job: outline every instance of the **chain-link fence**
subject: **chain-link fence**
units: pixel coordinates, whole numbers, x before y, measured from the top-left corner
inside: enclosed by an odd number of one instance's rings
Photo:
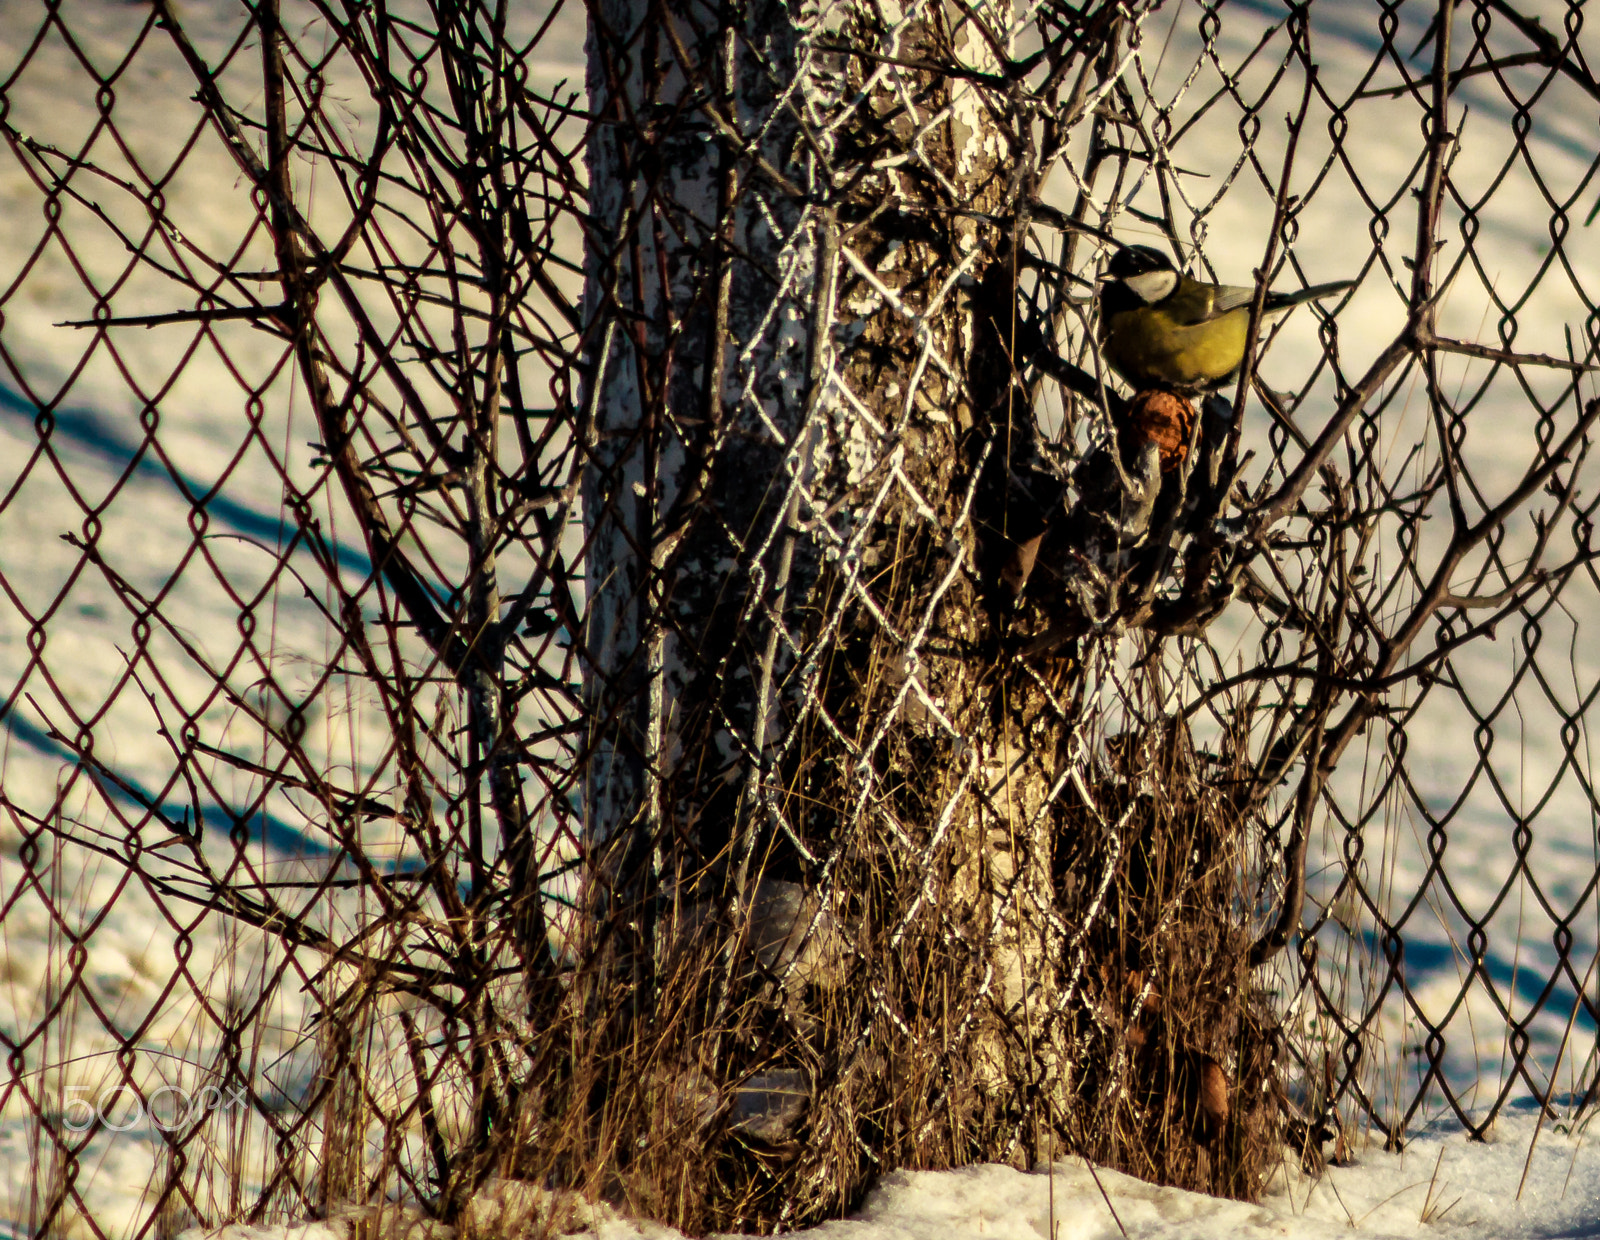
[[[861,496],[935,511],[954,541],[969,537],[981,466],[946,500],[917,489],[905,435],[960,394],[890,258],[893,226],[839,223],[759,152],[791,95],[773,90],[764,116],[694,101],[757,153],[721,181],[727,199],[769,197],[771,235],[706,233],[771,279],[787,322],[752,322],[724,376],[646,366],[648,318],[601,311],[595,253],[670,302],[669,218],[609,201],[587,171],[619,115],[589,113],[604,73],[686,53],[629,39],[585,62],[582,8],[69,3],[0,3],[0,194],[0,663],[6,730],[0,832],[2,1215],[18,1231],[166,1236],[194,1222],[303,1216],[386,1193],[431,1200],[457,1150],[494,1146],[548,1049],[527,1003],[593,899],[577,875],[598,820],[660,815],[670,782],[607,729],[653,686],[660,647],[610,665],[594,654],[641,604],[669,606],[647,583],[615,595],[626,547],[664,574],[690,521],[657,495],[657,533],[637,535],[628,452],[703,437],[671,422],[673,384],[732,392],[728,425],[753,439],[830,382],[838,404],[871,409],[869,367],[799,359],[832,279],[914,326],[915,378],[844,468]],[[1272,555],[1229,570],[1230,606],[1169,649],[1154,715],[1185,720],[1202,763],[1234,745],[1262,775],[1294,712],[1328,695],[1297,749],[1349,726],[1337,764],[1317,787],[1280,753],[1249,915],[1299,917],[1275,975],[1289,1061],[1284,1107],[1312,1132],[1334,1114],[1390,1135],[1448,1108],[1481,1133],[1513,1097],[1582,1107],[1596,1085],[1600,848],[1587,725],[1600,683],[1586,455],[1600,345],[1598,22],[1584,4],[1219,3],[1037,7],[956,22],[957,96],[931,106],[913,77],[949,49],[899,41],[912,18],[801,24],[794,56],[851,106],[802,108],[787,139],[844,167],[929,166],[949,117],[1023,116],[1052,159],[1023,252],[1024,320],[1057,356],[1010,359],[1053,458],[1081,468],[1106,437],[1086,286],[1102,252],[1062,220],[1173,250],[1206,279],[1287,286],[1353,279],[1355,289],[1262,330],[1251,401],[1217,494],[1246,516],[1283,504]],[[894,716],[961,733],[963,721],[923,672],[955,570],[930,557],[932,595],[900,615],[848,536],[833,549],[846,602],[894,634],[903,661],[881,673]],[[795,783],[774,794],[784,751],[759,711],[736,722],[755,790],[716,773],[809,853]],[[806,680],[823,658],[797,645],[745,660],[752,683],[790,665],[840,736],[878,726]],[[954,811],[918,824],[872,809],[920,892]],[[784,530],[834,538],[841,506],[786,495],[759,551],[789,566]],[[1099,664],[1104,698],[1150,703],[1136,623]],[[658,421],[625,435],[596,408],[608,365],[635,365],[637,397]],[[982,223],[1014,209],[1003,195],[969,203],[976,244],[940,292],[957,306],[993,251]],[[781,620],[787,578],[767,577],[738,616]],[[767,464],[798,496],[812,485],[793,438]],[[634,134],[670,132],[681,116],[665,106],[627,118]],[[1305,584],[1339,577],[1332,612],[1298,606]],[[890,159],[858,120],[873,111],[904,149]],[[1098,47],[1056,82],[1050,48]],[[1351,412],[1286,499],[1337,408]],[[863,759],[861,803],[889,796]],[[830,916],[797,897],[810,933]],[[1235,736],[1246,699],[1261,730]]]

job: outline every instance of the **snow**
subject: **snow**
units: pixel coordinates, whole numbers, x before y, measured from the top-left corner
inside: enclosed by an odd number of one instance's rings
[[[151,707],[127,676],[137,641],[128,609],[60,536],[83,536],[92,509],[102,553],[145,594],[168,593],[180,632],[149,637],[150,659],[169,671],[154,695],[167,713],[194,711],[221,734],[250,728],[178,649],[179,638],[224,664],[240,642],[238,594],[249,595],[290,530],[279,478],[312,479],[311,428],[273,340],[244,326],[114,330],[115,356],[56,323],[93,314],[95,296],[125,270],[127,252],[77,205],[62,208],[71,261],[40,210],[40,189],[9,159],[0,163],[0,292],[16,281],[0,340],[0,576],[18,595],[0,600],[0,695],[15,696],[0,743],[0,779],[10,800],[38,810],[53,804],[71,757],[46,731],[92,719],[97,754],[158,803],[182,801]],[[285,953],[200,909],[170,917],[112,861],[42,842],[0,818],[0,1033],[19,1051],[16,1086],[0,1092],[0,1232],[25,1233],[36,1171],[36,1109],[58,1115],[73,1096],[99,1097],[122,1077],[198,1091],[221,1070],[224,1016],[272,995],[251,1026],[267,1101],[289,1111],[315,1068],[310,965],[294,961],[284,984],[269,984]],[[1423,1113],[1401,1154],[1358,1144],[1353,1161],[1314,1183],[1289,1163],[1261,1205],[1220,1202],[1063,1161],[1046,1173],[995,1167],[888,1175],[852,1218],[813,1230],[843,1240],[954,1240],[966,1236],[1075,1237],[1541,1236],[1600,1235],[1600,1169],[1583,1124],[1563,1115],[1539,1121],[1514,1105],[1483,1143],[1467,1143],[1456,1120]],[[1547,699],[1527,691],[1495,720],[1501,741],[1491,755],[1474,750],[1461,701],[1488,712],[1517,677],[1523,651],[1508,637],[1460,657],[1462,697],[1436,692],[1418,709],[1405,761],[1419,804],[1442,814],[1467,790],[1450,823],[1449,874],[1462,907],[1492,917],[1483,966],[1520,1020],[1556,964],[1555,923],[1571,927],[1579,980],[1600,939],[1593,809],[1581,785],[1595,776],[1584,746],[1569,752]],[[1404,931],[1414,1009],[1386,998],[1372,1077],[1391,1109],[1411,1097],[1418,1012],[1448,1022],[1448,1075],[1487,1104],[1506,1083],[1506,1018],[1483,983],[1472,976],[1463,916],[1434,890]],[[1548,206],[1510,138],[1507,106],[1488,77],[1465,87],[1467,143],[1453,173],[1467,194],[1487,192],[1508,160],[1511,178],[1479,215],[1494,241],[1492,270],[1465,273],[1445,305],[1445,331],[1494,340],[1494,294],[1514,302],[1549,254]],[[183,156],[167,196],[207,204],[186,214],[188,237],[204,250],[265,246],[218,137],[163,101],[185,74],[161,39],[148,39],[118,76],[112,115],[137,158],[156,175]],[[292,589],[276,589],[261,607],[260,655],[233,678],[242,693],[267,670],[295,697],[313,695],[311,743],[354,780],[382,770],[384,732],[359,684],[322,678],[333,649],[316,608]],[[79,56],[109,73],[150,13],[143,5],[69,0],[59,8],[73,45],[52,29],[7,93],[12,124],[76,152],[100,120]],[[147,1123],[79,1153],[78,1201],[61,1234],[132,1236],[147,1215],[164,1173],[159,1132]],[[1552,194],[1581,219],[1593,201],[1594,108],[1558,81],[1571,106],[1540,105],[1530,141]],[[1311,198],[1293,252],[1310,280],[1342,278],[1367,250],[1365,210],[1347,186]],[[1561,354],[1565,324],[1582,322],[1600,290],[1600,244],[1566,247],[1574,275],[1520,310],[1516,347]],[[1209,215],[1205,251],[1220,277],[1238,282],[1260,261],[1270,194],[1247,178]],[[256,1112],[218,1112],[206,1158],[237,1182],[206,1205],[217,1213],[260,1188],[276,1147],[272,1127]],[[323,873],[328,851],[294,804],[275,798],[253,822],[249,857],[262,874]],[[1396,803],[1394,816],[1370,835],[1367,868],[1398,907],[1425,885],[1427,833],[1410,804]],[[1529,1029],[1544,1071],[1567,1088],[1592,1071],[1593,1021],[1566,1022],[1576,992],[1569,978]],[[1375,48],[1365,2],[1316,6],[1313,26],[1329,92],[1347,92]],[[1470,419],[1469,452],[1487,480],[1503,485],[1529,415],[1505,377]],[[1559,702],[1576,711],[1600,674],[1600,659],[1572,616],[1548,615],[1540,667]],[[1400,304],[1388,279],[1374,272],[1340,320],[1340,356],[1356,368],[1393,335]],[[1417,128],[1385,127],[1360,108],[1350,118],[1364,177],[1394,191],[1413,166]],[[1329,985],[1348,985],[1352,1007],[1373,1001],[1374,925],[1357,909],[1328,933]],[[1558,780],[1522,872],[1513,869],[1507,810],[1481,775],[1494,769],[1524,813]],[[134,802],[78,780],[65,790],[63,813],[115,835]],[[32,0],[0,0],[0,73],[8,73],[43,22]],[[1282,9],[1267,3],[1229,4],[1220,55],[1238,58]],[[226,48],[238,26],[234,6],[193,0],[181,12],[201,48]],[[1275,382],[1319,346],[1312,314],[1292,316],[1264,365]],[[538,66],[539,81],[582,80],[581,6],[568,5],[557,45],[571,53]],[[351,1240],[351,1223],[227,1229],[227,1240]],[[117,295],[119,314],[173,308],[164,279],[136,272]],[[665,1231],[600,1213],[591,1229],[603,1240],[661,1239]],[[222,769],[217,807],[251,803],[253,780]],[[1406,5],[1396,45],[1416,46],[1430,6]],[[1325,128],[1312,127],[1298,158],[1310,170],[1328,153]],[[1180,30],[1165,54],[1169,78],[1198,54]],[[204,541],[189,532],[197,498],[213,491]],[[1237,129],[1219,110],[1210,142],[1237,150]],[[55,407],[48,454],[41,453],[36,401]],[[1483,375],[1481,363],[1447,361],[1449,384]],[[255,431],[242,414],[256,388],[270,412]],[[1354,781],[1384,768],[1379,735]],[[360,909],[329,900],[329,924],[356,920]],[[1283,146],[1268,128],[1261,143],[1270,170]],[[357,581],[368,565],[347,546],[343,568]],[[1384,423],[1397,441],[1417,403]],[[1328,897],[1334,865],[1313,879],[1313,896]],[[1336,860],[1345,839],[1330,828],[1324,855]],[[113,1053],[131,1038],[139,1051],[125,1067]],[[327,528],[347,528],[337,505],[325,505]],[[157,412],[156,453],[139,419]],[[89,154],[117,163],[104,135]],[[1553,913],[1539,906],[1530,877],[1553,899]],[[1152,48],[1165,38],[1164,13],[1151,26]],[[346,118],[357,132],[366,120],[356,102]],[[46,626],[40,647],[23,613]]]
[[[1401,1154],[1365,1149],[1354,1166],[1332,1168],[1318,1180],[1285,1163],[1271,1192],[1258,1204],[1229,1201],[1149,1184],[1114,1171],[1093,1170],[1080,1160],[1058,1162],[1049,1170],[1026,1174],[1007,1167],[983,1166],[948,1172],[898,1172],[887,1176],[852,1220],[820,1226],[808,1234],[823,1240],[1112,1240],[1125,1234],[1135,1240],[1254,1240],[1288,1236],[1308,1240],[1347,1236],[1525,1237],[1600,1235],[1600,1153],[1563,1134],[1542,1133],[1519,1202],[1517,1193],[1535,1120],[1522,1113],[1500,1123],[1494,1141],[1470,1145],[1449,1125],[1429,1126]]]
[[[1071,1158],[1028,1172],[1005,1166],[979,1165],[948,1171],[897,1171],[886,1175],[852,1216],[793,1233],[797,1240],[1120,1240],[1333,1240],[1337,1237],[1431,1237],[1437,1240],[1511,1240],[1600,1236],[1600,1146],[1561,1121],[1539,1122],[1531,1108],[1517,1108],[1502,1117],[1485,1142],[1468,1142],[1450,1122],[1427,1125],[1398,1154],[1364,1147],[1351,1163],[1312,1178],[1286,1159],[1261,1203],[1236,1202],[1154,1185]],[[376,1219],[370,1209],[300,1226],[192,1229],[179,1240],[357,1240],[356,1234],[388,1240],[449,1240],[454,1230],[429,1221],[417,1210],[389,1208]],[[526,1224],[531,1217],[545,1223],[550,1214],[525,1200],[543,1196],[529,1186],[492,1182],[470,1206],[467,1234],[513,1240],[545,1234]],[[581,1203],[566,1207],[553,1234],[587,1235],[599,1240],[677,1240],[678,1232]]]

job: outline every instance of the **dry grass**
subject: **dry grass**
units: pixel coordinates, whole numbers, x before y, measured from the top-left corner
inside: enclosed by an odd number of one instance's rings
[[[1090,932],[1092,1046],[1082,1154],[1153,1181],[1246,1200],[1258,1196],[1282,1146],[1282,1121],[1277,1105],[1280,1032],[1268,998],[1259,991],[1249,961],[1252,936],[1244,890],[1253,836],[1260,831],[1225,789],[1241,787],[1238,769],[1201,767],[1186,728],[1172,724],[1122,738],[1112,770],[1098,790],[1103,815],[1115,814],[1124,838],[1124,859],[1112,884],[1109,911]]]
[[[523,1092],[516,1148],[497,1147],[492,1174],[552,1186],[696,1233],[802,1225],[849,1210],[885,1167],[940,1168],[986,1159],[1024,1165],[1072,1152],[1159,1182],[1246,1199],[1258,1195],[1281,1152],[1279,1029],[1246,964],[1251,944],[1243,888],[1253,833],[1228,793],[1232,768],[1203,765],[1179,724],[1112,739],[1081,784],[1090,797],[1064,798],[1055,833],[1054,879],[1068,950],[1026,981],[1033,1003],[1013,1004],[985,972],[995,954],[964,950],[963,902],[972,900],[952,839],[919,868],[866,834],[842,857],[828,898],[775,878],[755,882],[754,910],[768,914],[736,925],[724,907],[685,907],[655,925],[662,973],[635,990],[636,956],[597,951],[552,1011],[543,1057]],[[639,924],[619,914],[594,937],[614,945]],[[1007,1025],[1021,1011],[1033,1025]]]

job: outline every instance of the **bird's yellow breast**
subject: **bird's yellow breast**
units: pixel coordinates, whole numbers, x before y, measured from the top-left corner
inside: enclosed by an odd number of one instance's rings
[[[1136,391],[1158,386],[1185,388],[1203,387],[1223,379],[1242,363],[1249,320],[1248,310],[1240,308],[1203,323],[1183,324],[1155,305],[1114,314],[1104,326],[1103,357]]]

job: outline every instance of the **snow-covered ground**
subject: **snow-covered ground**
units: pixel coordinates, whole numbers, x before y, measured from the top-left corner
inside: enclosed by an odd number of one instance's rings
[[[895,1173],[887,1177],[852,1220],[823,1225],[808,1233],[822,1240],[1110,1240],[1125,1235],[1136,1240],[1260,1240],[1288,1236],[1308,1240],[1341,1236],[1475,1238],[1600,1236],[1600,1149],[1569,1133],[1542,1132],[1528,1158],[1535,1118],[1521,1111],[1502,1120],[1490,1142],[1469,1145],[1452,1124],[1428,1125],[1400,1155],[1364,1148],[1355,1163],[1311,1180],[1286,1162],[1270,1193],[1258,1204],[1232,1202],[1148,1184],[1074,1161],[1029,1174],[993,1165],[939,1173]],[[622,1240],[622,1235],[602,1228],[602,1240]]]
[[[192,713],[213,736],[247,728],[176,641],[225,666],[241,644],[239,597],[253,597],[294,524],[283,511],[281,477],[312,482],[315,435],[276,340],[243,326],[112,330],[110,348],[58,323],[94,317],[96,295],[122,278],[129,256],[82,206],[64,203],[58,230],[22,160],[0,153],[0,582],[0,700],[7,701],[0,780],[11,803],[109,830],[140,810],[127,792],[90,786],[49,731],[93,733],[95,753],[154,804],[184,805],[155,717]],[[1355,1009],[1380,1009],[1362,1078],[1391,1116],[1416,1093],[1418,1016],[1445,1022],[1448,1077],[1480,1106],[1528,1086],[1507,1077],[1507,1025],[1546,1000],[1528,1029],[1539,1062],[1535,1083],[1571,1089],[1592,1078],[1596,1028],[1586,1014],[1567,1020],[1600,938],[1595,815],[1587,734],[1564,738],[1557,704],[1576,713],[1600,680],[1594,583],[1581,581],[1541,622],[1536,679],[1524,676],[1526,632],[1511,630],[1455,659],[1461,688],[1435,687],[1406,728],[1405,788],[1371,792],[1389,761],[1381,728],[1339,792],[1349,806],[1384,802],[1390,812],[1363,830],[1362,874],[1392,913],[1421,897],[1403,932],[1409,1000],[1384,984],[1372,917],[1351,902],[1324,936],[1325,976]],[[253,1195],[278,1155],[264,1111],[291,1110],[316,1062],[309,975],[316,968],[202,910],[166,910],[110,860],[65,848],[0,812],[0,1033],[12,1078],[0,1081],[0,1231],[26,1232],[39,1177],[55,1174],[35,1141],[38,1112],[62,1117],[75,1096],[98,1099],[125,1077],[196,1093],[223,1069],[226,1024],[268,994],[249,1022],[266,1108],[219,1112],[203,1147],[216,1168],[208,1214]],[[1486,1144],[1466,1144],[1433,1096],[1412,1120],[1413,1142],[1401,1156],[1370,1148],[1314,1186],[1290,1170],[1261,1207],[1214,1202],[1063,1164],[1050,1176],[993,1168],[889,1177],[846,1229],[865,1240],[945,1240],[954,1232],[1045,1237],[1332,1234],[1600,1235],[1600,1169],[1582,1131],[1548,1120],[1517,1202],[1534,1119],[1513,1109]],[[265,239],[226,152],[187,99],[193,90],[144,6],[108,0],[0,0],[0,71],[10,124],[44,142],[113,166],[130,157],[157,175],[179,166],[166,194],[198,249],[264,251]],[[1550,207],[1531,167],[1579,228],[1595,200],[1596,103],[1564,79],[1546,87],[1522,146],[1494,74],[1464,85],[1464,141],[1451,173],[1481,226],[1483,265],[1464,271],[1444,308],[1446,332],[1500,343],[1489,291],[1514,304],[1551,256]],[[299,590],[277,582],[257,608],[256,655],[229,674],[243,693],[268,669],[290,692],[311,694],[309,743],[353,778],[381,773],[387,737],[360,684],[326,672],[334,636]],[[1354,373],[1393,335],[1401,303],[1374,253],[1373,210],[1337,165],[1308,198],[1293,253],[1310,281],[1367,275],[1339,322],[1340,357]],[[68,1235],[133,1235],[168,1171],[149,1123],[99,1138],[79,1155]],[[1421,123],[1416,101],[1371,97],[1348,110],[1362,184],[1398,198],[1383,252],[1401,277]],[[1600,229],[1590,228],[1517,311],[1516,348],[1562,355],[1568,324],[1581,342],[1600,298]],[[1367,0],[1318,0],[1311,27],[1324,90],[1346,100],[1378,51],[1376,7]],[[1221,278],[1244,282],[1263,251],[1272,190],[1248,170],[1208,216],[1204,252]],[[1466,451],[1490,492],[1513,476],[1531,414],[1515,381],[1502,373],[1469,419]],[[276,877],[325,873],[328,850],[295,805],[278,797],[250,820],[252,863]],[[1148,21],[1146,64],[1170,94],[1199,57],[1196,6],[1178,3]],[[1240,147],[1237,110],[1220,106],[1183,141],[1181,163],[1213,174],[1190,185],[1196,202],[1212,195]],[[135,614],[61,536],[95,537],[104,557],[144,595],[163,594],[179,633],[143,635]],[[1236,65],[1285,11],[1267,0],[1230,0],[1216,45],[1221,62]],[[1269,382],[1291,386],[1320,347],[1312,314],[1294,315],[1263,365]],[[193,38],[219,64],[240,26],[238,9],[224,0],[194,0],[180,9]],[[537,76],[582,82],[581,6],[566,7]],[[166,279],[137,270],[116,291],[118,315],[173,309]],[[1263,115],[1262,166],[1275,176],[1284,146],[1279,121],[1299,95],[1278,94]],[[1330,822],[1312,894],[1332,892],[1348,837]],[[1443,865],[1460,908],[1432,876],[1425,811],[1448,819]],[[1296,156],[1306,193],[1329,148],[1320,116]],[[1395,45],[1416,47],[1434,6],[1406,3]],[[217,803],[249,805],[253,778],[220,768]],[[1400,400],[1385,413],[1384,433],[1400,443],[1423,402]],[[132,229],[125,199],[79,174],[79,188]],[[1468,390],[1488,372],[1483,363],[1448,359],[1444,382]],[[1561,932],[1571,933],[1573,969],[1544,996]],[[1488,926],[1477,975],[1462,907]],[[1465,704],[1493,718],[1494,747],[1482,750]],[[1246,98],[1269,78],[1276,51],[1240,77]],[[1504,76],[1526,93],[1543,71],[1525,64]],[[369,566],[348,546],[342,568],[358,581]],[[1592,14],[1584,44],[1599,64],[1600,21]],[[328,901],[329,923],[358,918],[361,910]],[[611,1240],[638,1229],[613,1219],[599,1228]],[[116,80],[98,100],[87,67]],[[199,539],[190,518],[201,495],[208,523]],[[1566,6],[1549,3],[1545,26],[1559,31]],[[1216,87],[1204,69],[1188,106]],[[1148,229],[1128,218],[1123,236],[1147,241]],[[248,417],[254,390],[265,411],[256,430]],[[1520,852],[1513,815],[1533,823]],[[1367,89],[1399,81],[1390,62]],[[348,124],[370,123],[353,95]],[[105,109],[128,153],[98,123]],[[1243,648],[1252,630],[1218,628]]]
[[[1469,1144],[1452,1124],[1426,1125],[1400,1154],[1362,1148],[1354,1162],[1313,1179],[1286,1161],[1261,1203],[1241,1203],[1153,1185],[1069,1159],[1028,1172],[994,1164],[949,1171],[889,1173],[851,1217],[792,1234],[807,1240],[1175,1240],[1333,1240],[1337,1237],[1436,1237],[1440,1240],[1572,1240],[1600,1235],[1600,1145],[1563,1126],[1547,1122],[1534,1141],[1537,1119],[1530,1109],[1518,1108],[1502,1118],[1486,1142]],[[481,1194],[468,1216],[467,1235],[533,1240],[541,1233],[526,1221],[548,1216],[527,1186],[496,1182]],[[356,1223],[372,1228],[372,1212],[291,1228],[232,1227],[187,1232],[181,1240],[357,1240]],[[679,1240],[673,1230],[581,1206],[562,1214],[567,1229],[587,1231],[598,1240]],[[449,1232],[408,1211],[390,1214],[376,1231],[387,1240],[445,1240]]]

